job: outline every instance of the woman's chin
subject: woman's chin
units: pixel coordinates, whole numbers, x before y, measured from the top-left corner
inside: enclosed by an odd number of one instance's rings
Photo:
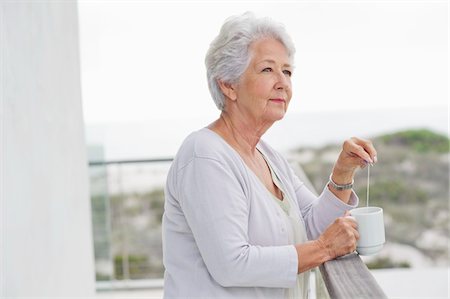
[[[284,118],[284,117],[286,113],[284,110],[283,112],[275,113],[274,112],[271,116],[270,114],[269,120],[270,119],[274,122],[278,121]]]

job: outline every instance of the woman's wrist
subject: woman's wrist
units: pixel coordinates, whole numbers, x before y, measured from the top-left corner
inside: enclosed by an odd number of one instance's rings
[[[342,172],[336,169],[336,166],[330,176],[329,181],[327,185],[329,190],[338,198],[343,202],[347,204],[349,202],[352,191],[353,183],[354,171],[344,171]]]
[[[317,250],[322,253],[322,259],[323,259],[322,263],[334,259],[335,256],[334,255],[332,251],[323,239],[323,236],[320,236],[319,238],[314,241],[315,243],[316,241]]]
[[[333,179],[331,174],[329,178],[329,186],[330,186],[334,189],[339,191],[352,189],[353,187],[354,182],[353,178],[352,178],[350,183],[340,184],[336,183]]]
[[[355,171],[339,171],[338,169],[334,168],[330,177],[334,183],[335,182],[337,184],[343,185],[351,183],[353,180]]]
[[[311,269],[320,265],[327,261],[332,259],[332,258],[328,249],[323,242],[319,239],[300,244],[294,245],[297,251],[298,259],[298,273],[301,273]]]

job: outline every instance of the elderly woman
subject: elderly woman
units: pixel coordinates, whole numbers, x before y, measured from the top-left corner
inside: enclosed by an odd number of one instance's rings
[[[163,248],[165,271],[164,297],[169,298],[306,298],[308,294],[309,270],[327,261],[354,251],[358,237],[355,220],[346,216],[346,211],[358,205],[358,198],[351,189],[355,172],[360,167],[376,162],[376,151],[369,141],[353,138],[346,141],[332,171],[329,182],[319,197],[312,194],[291,169],[286,159],[260,138],[277,121],[284,117],[292,96],[291,79],[293,71],[294,46],[283,26],[267,18],[257,18],[248,13],[227,19],[218,36],[211,44],[206,56],[207,77],[212,96],[221,113],[217,120],[187,137],[176,156],[167,177],[165,211],[163,218]]]

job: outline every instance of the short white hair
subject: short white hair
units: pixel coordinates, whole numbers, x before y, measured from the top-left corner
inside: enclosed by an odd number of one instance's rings
[[[208,86],[213,99],[219,110],[223,110],[225,99],[217,80],[232,84],[236,83],[249,65],[251,58],[249,51],[250,45],[255,41],[264,38],[273,38],[281,42],[286,49],[292,65],[295,52],[295,47],[291,39],[283,25],[267,17],[261,18],[257,18],[252,12],[247,12],[241,15],[233,16],[227,19],[222,26],[218,36],[211,43],[205,58],[205,62],[207,73]]]

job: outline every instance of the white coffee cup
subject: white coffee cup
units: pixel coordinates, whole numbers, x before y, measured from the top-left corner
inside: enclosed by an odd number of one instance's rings
[[[385,231],[383,217],[383,209],[379,207],[361,207],[350,210],[350,215],[355,218],[358,225],[358,230],[360,237],[357,243],[357,252],[361,255],[372,255],[378,253],[382,248],[385,241]]]

